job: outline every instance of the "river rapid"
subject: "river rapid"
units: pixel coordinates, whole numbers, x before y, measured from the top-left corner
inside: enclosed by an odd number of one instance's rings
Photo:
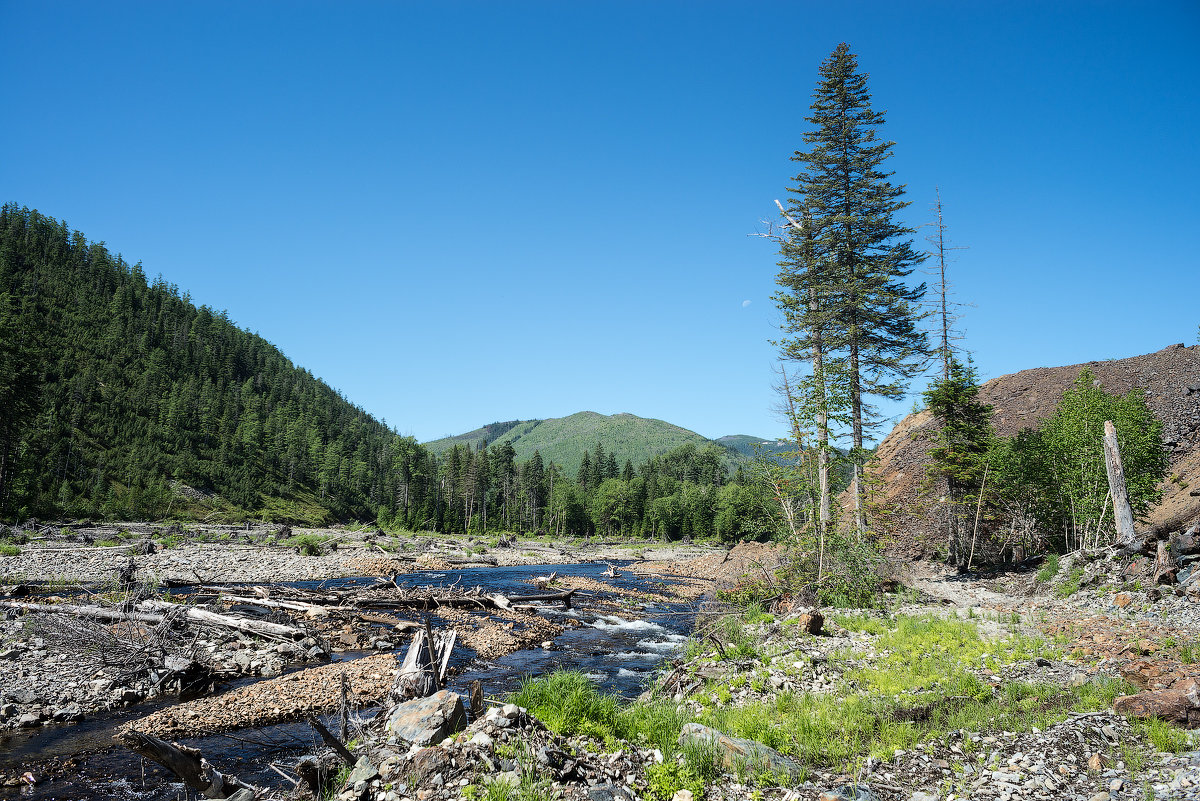
[[[487,698],[497,699],[518,688],[524,678],[543,675],[561,667],[582,671],[603,691],[630,698],[639,694],[664,660],[682,651],[694,621],[691,604],[637,601],[620,596],[579,593],[573,610],[548,605],[543,612],[552,621],[571,616],[583,625],[569,628],[553,642],[553,648],[520,650],[494,660],[482,660],[467,648],[457,648],[452,658],[449,688],[465,695],[471,681],[482,680]],[[163,699],[71,724],[55,724],[0,735],[0,773],[31,771],[40,780],[34,786],[0,788],[0,799],[165,801],[189,797],[183,786],[161,768],[112,743],[112,735],[121,724],[173,703],[173,699]],[[317,738],[306,723],[286,723],[268,727],[241,729],[230,733],[180,740],[199,749],[214,766],[260,786],[291,787],[270,765],[274,762],[286,770],[298,756],[318,750]],[[617,578],[604,577],[605,564],[587,563],[532,567],[488,567],[414,572],[395,577],[402,586],[426,588],[481,586],[486,592],[513,595],[529,594],[531,577],[554,570],[561,576],[600,580],[623,591],[654,591],[662,576],[648,577],[622,571]],[[280,586],[312,588],[374,582],[375,578],[354,578],[315,582],[290,582]],[[335,661],[359,658],[373,651],[335,654]],[[626,598],[616,612],[610,603],[596,610],[596,601],[612,601]],[[368,719],[379,710],[370,708],[358,711],[358,723]],[[240,687],[261,679],[244,679],[226,688]],[[191,588],[177,588],[174,593],[187,593]]]

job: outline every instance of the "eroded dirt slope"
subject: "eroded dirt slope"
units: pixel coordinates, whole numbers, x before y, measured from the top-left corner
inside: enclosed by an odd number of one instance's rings
[[[1171,463],[1162,503],[1152,509],[1146,524],[1157,530],[1174,530],[1200,518],[1200,346],[1186,347],[1179,343],[1150,354],[1123,359],[1027,370],[993,379],[982,386],[979,397],[994,408],[993,423],[998,434],[1009,436],[1024,428],[1032,428],[1052,414],[1062,396],[1084,368],[1090,369],[1106,392],[1124,395],[1137,386],[1145,392],[1148,405],[1164,424],[1164,439]],[[889,526],[908,549],[916,553],[937,528],[936,494],[923,491],[927,450],[934,420],[927,411],[907,416],[878,447],[878,475],[884,480],[880,500],[893,516]]]

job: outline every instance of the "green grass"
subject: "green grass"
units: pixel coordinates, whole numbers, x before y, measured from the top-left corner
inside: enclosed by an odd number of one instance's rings
[[[1141,732],[1158,752],[1178,753],[1188,750],[1193,747],[1189,734],[1185,731],[1161,720],[1154,718],[1141,720],[1130,719],[1135,729]]]
[[[1051,553],[1046,556],[1045,562],[1035,577],[1038,583],[1046,583],[1052,580],[1058,573],[1060,569],[1059,558],[1057,554]]]
[[[1084,571],[1083,568],[1075,568],[1070,573],[1066,579],[1055,589],[1055,594],[1061,598],[1067,598],[1079,591]]]
[[[830,656],[830,667],[841,667],[841,684],[834,693],[785,692],[732,707],[730,688],[762,688],[755,675],[739,674],[727,685],[712,681],[694,698],[702,704],[699,711],[664,697],[624,704],[602,693],[580,672],[561,672],[526,681],[512,699],[561,735],[585,734],[614,749],[623,741],[663,751],[666,766],[651,768],[649,801],[665,798],[719,773],[712,753],[681,751],[678,740],[683,724],[693,720],[734,736],[757,741],[799,761],[805,768],[855,772],[868,755],[889,760],[896,749],[910,750],[959,730],[990,733],[1044,730],[1067,718],[1069,713],[1108,710],[1116,697],[1133,689],[1122,680],[1094,680],[1074,689],[1051,683],[991,680],[1005,665],[1032,660],[1038,656],[1061,657],[1058,644],[1017,633],[999,641],[983,639],[975,622],[931,616],[899,616],[893,621],[862,615],[838,616],[841,626],[873,635],[871,658],[846,648]],[[1161,750],[1179,749],[1188,739],[1165,724],[1144,724],[1146,738]],[[742,766],[737,776],[749,785],[771,786],[771,778],[756,775],[751,766]],[[740,621],[732,615],[717,635],[736,638]],[[966,741],[962,747],[970,752],[975,747]],[[747,646],[762,650],[761,642]]]
[[[6,543],[0,543],[0,557],[13,557],[21,555],[21,548],[17,545]]]

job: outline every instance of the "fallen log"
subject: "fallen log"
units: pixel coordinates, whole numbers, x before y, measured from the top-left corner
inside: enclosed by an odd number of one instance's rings
[[[218,597],[223,601],[234,603],[243,603],[272,608],[278,608],[303,612],[310,616],[326,616],[330,611],[328,607],[315,604],[258,597],[248,597],[222,594]]]
[[[0,608],[10,608],[38,612],[70,615],[80,617],[91,617],[99,620],[114,621],[128,621],[152,623],[161,623],[164,619],[164,615],[151,613],[128,612],[91,605],[57,604],[44,604],[31,602],[11,601],[0,601]]]
[[[189,606],[154,600],[146,600],[137,604],[137,609],[151,611],[125,611],[92,605],[54,604],[44,604],[16,601],[0,601],[0,608],[13,608],[36,612],[68,615],[110,621],[130,621],[156,624],[161,623],[170,615],[178,615],[195,625],[234,629],[277,640],[299,640],[309,635],[299,628],[269,622],[236,618]]]
[[[351,766],[355,764],[356,760],[354,756],[338,738],[334,735],[313,715],[307,715],[306,719],[309,723],[317,732],[325,743],[333,750],[346,765]]]
[[[468,558],[449,558],[445,560],[449,564],[453,565],[484,564],[495,566],[499,563],[495,557],[489,556],[476,556]]]
[[[539,594],[524,596],[481,595],[445,596],[415,596],[403,598],[375,599],[360,601],[359,606],[363,608],[380,609],[404,607],[425,610],[432,610],[442,606],[468,608],[509,609],[512,604],[538,602],[562,602],[569,609],[575,589],[560,592]]]
[[[206,761],[198,749],[173,743],[133,730],[126,730],[113,737],[132,751],[161,765],[183,780],[186,785],[208,798],[219,799],[253,799],[257,789],[231,775],[222,774]]]
[[[183,607],[186,618],[193,623],[233,629],[247,632],[271,639],[286,640],[300,640],[309,635],[299,628],[265,621],[240,619],[219,614],[195,607]],[[180,605],[151,599],[139,602],[136,608],[167,611],[180,608]]]

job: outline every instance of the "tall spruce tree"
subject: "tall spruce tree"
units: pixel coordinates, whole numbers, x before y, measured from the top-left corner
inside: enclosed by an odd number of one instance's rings
[[[827,343],[836,342],[845,359],[845,381],[850,405],[855,523],[861,533],[865,527],[862,498],[863,438],[877,422],[870,398],[900,398],[910,378],[919,371],[927,356],[927,336],[917,326],[925,285],[910,287],[903,281],[925,257],[912,247],[911,230],[895,218],[907,205],[903,185],[894,185],[881,165],[891,156],[894,143],[877,137],[885,113],[872,109],[866,74],[858,71],[857,58],[842,42],[821,65],[808,121],[815,127],[803,135],[809,150],[796,151],[792,159],[804,165],[791,186],[793,216],[812,214],[812,263],[821,265],[819,280],[824,288],[821,335]]]
[[[808,374],[790,378],[786,364],[781,365],[781,383],[778,389],[783,397],[782,409],[797,447],[804,447],[807,432],[815,432],[818,489],[817,518],[818,534],[823,538],[831,520],[830,484],[831,426],[846,420],[847,394],[838,390],[845,384],[845,358],[838,353],[844,341],[830,315],[837,305],[832,295],[838,288],[832,262],[817,256],[811,210],[806,205],[799,208],[799,217],[784,211],[790,226],[780,239],[780,271],[776,279],[782,290],[773,297],[784,315],[782,327],[787,336],[776,344],[784,361],[808,361],[810,368]],[[792,201],[793,207],[804,201]]]

